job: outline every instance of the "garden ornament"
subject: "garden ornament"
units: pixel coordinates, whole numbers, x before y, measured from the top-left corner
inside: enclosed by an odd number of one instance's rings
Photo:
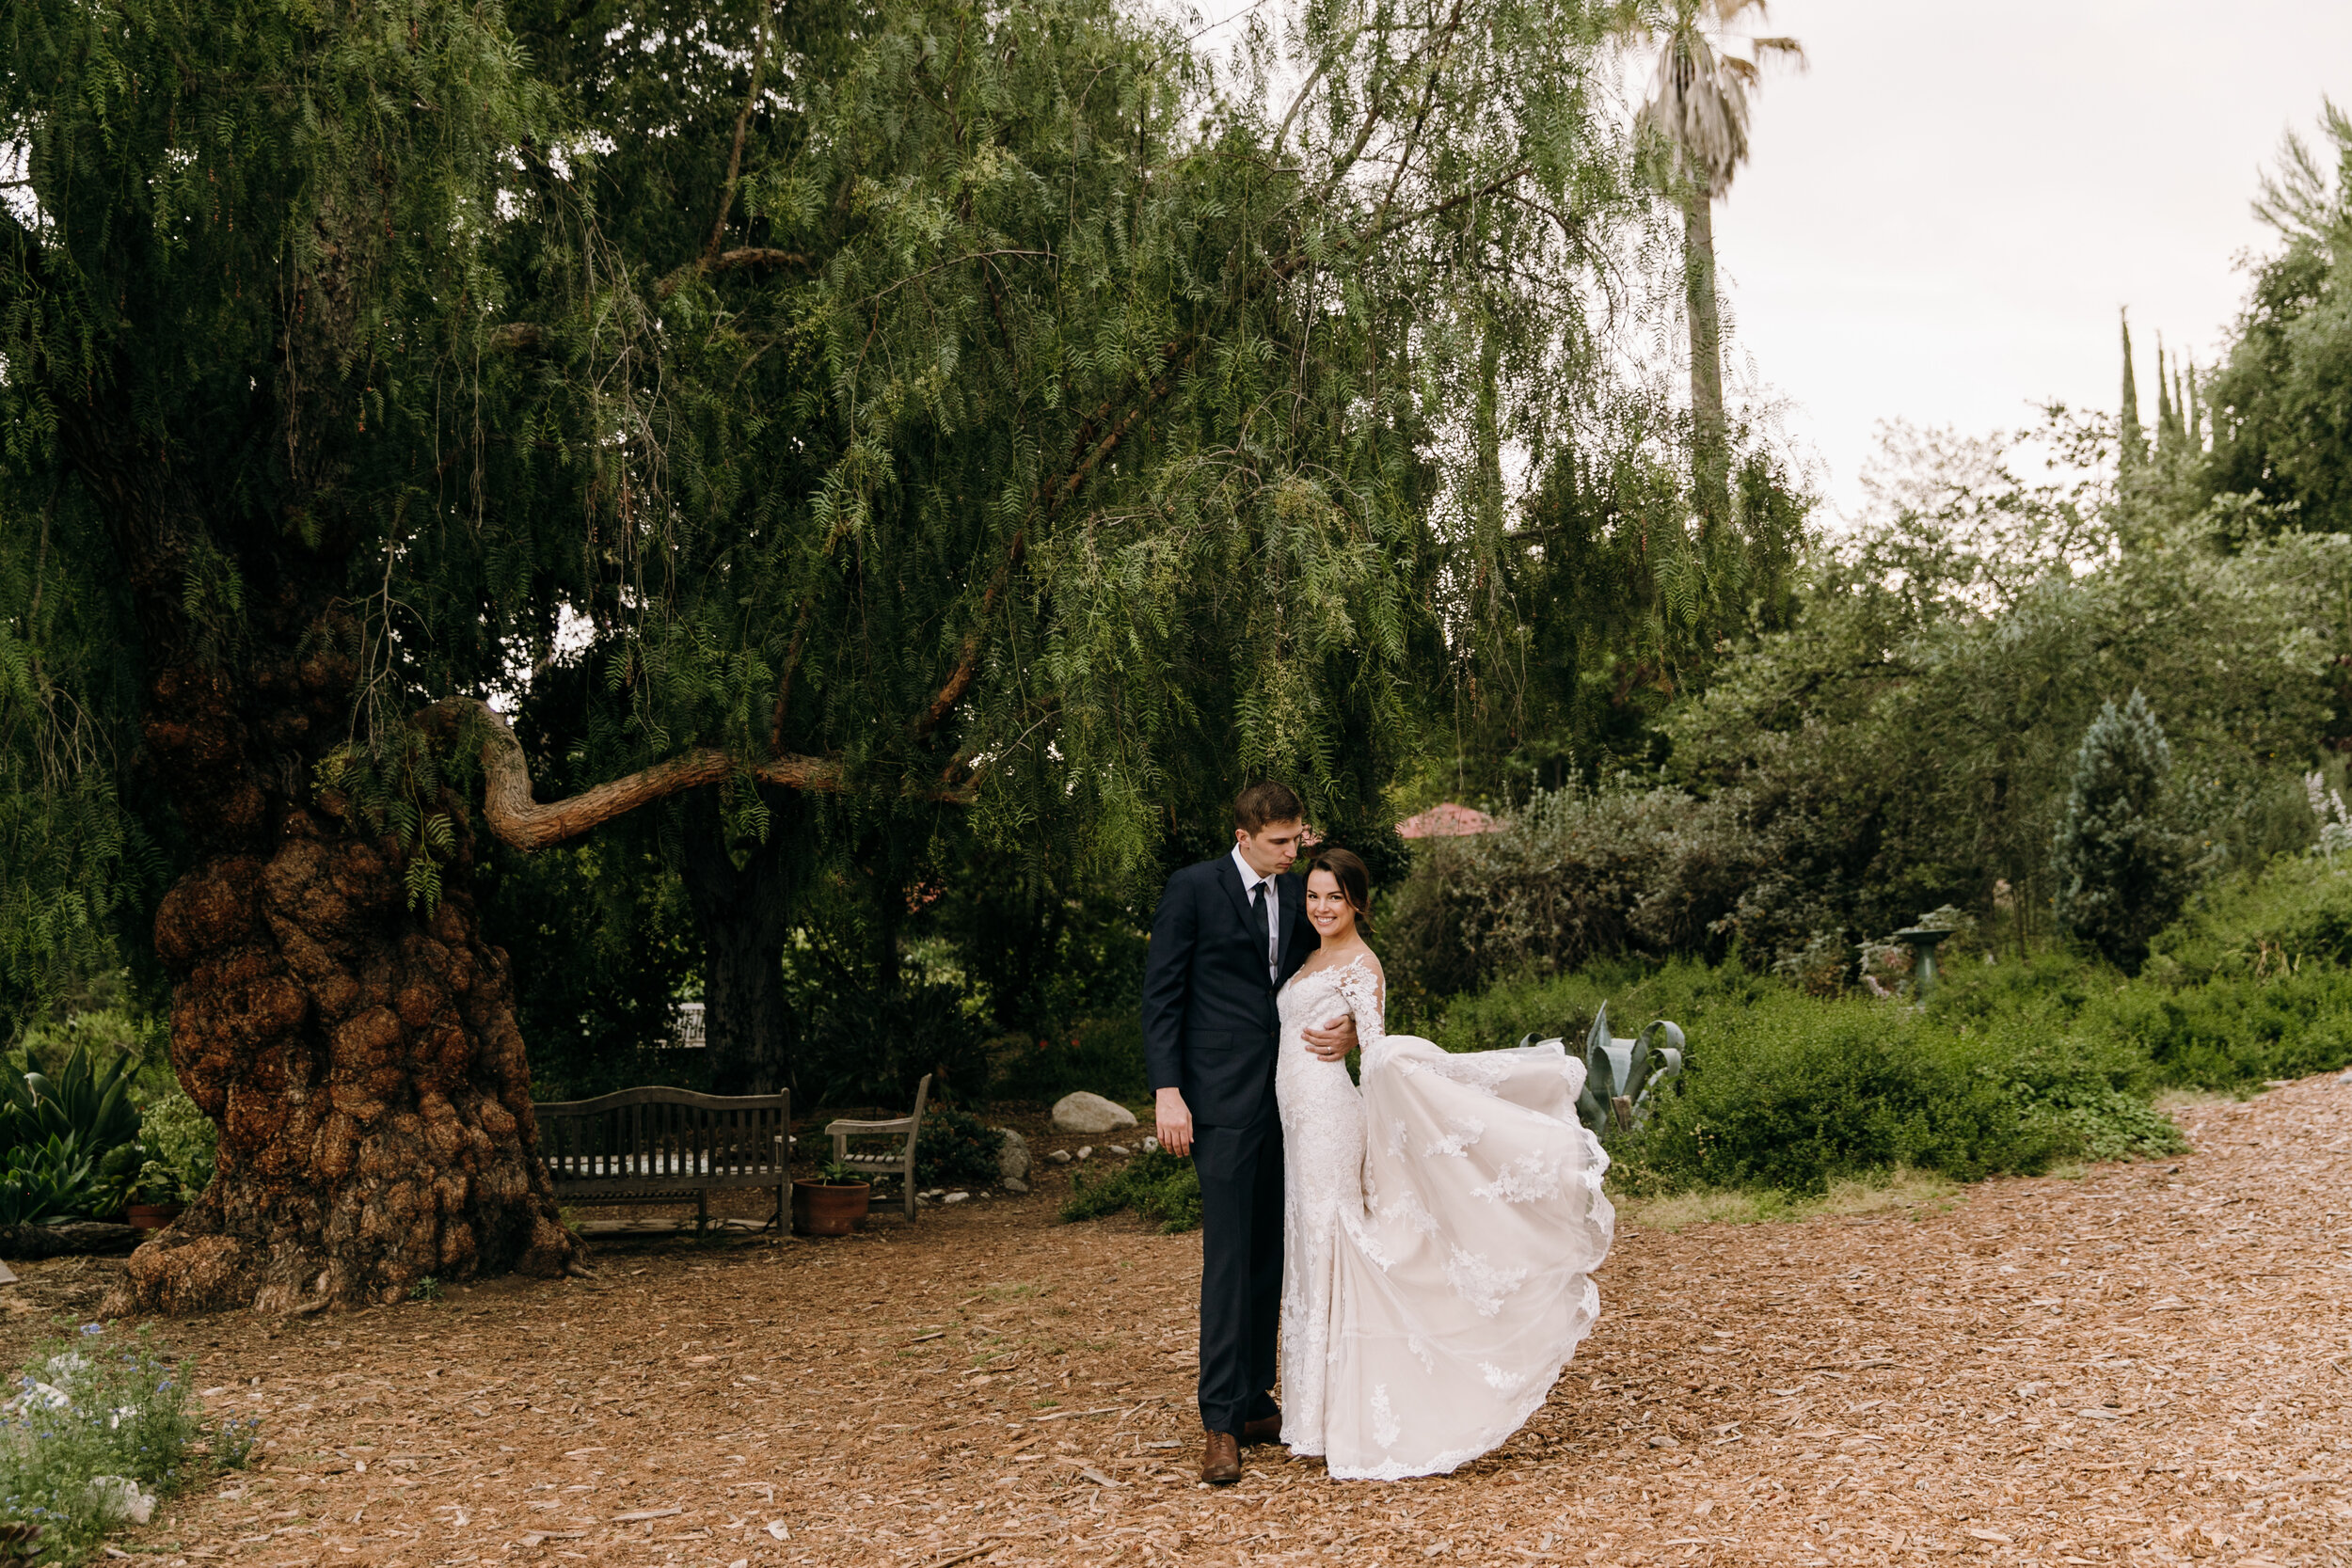
[[[1941,943],[1958,933],[1949,927],[1914,927],[1895,931],[1894,938],[1915,949],[1914,993],[1916,1003],[1923,1006],[1938,979],[1937,950]]]

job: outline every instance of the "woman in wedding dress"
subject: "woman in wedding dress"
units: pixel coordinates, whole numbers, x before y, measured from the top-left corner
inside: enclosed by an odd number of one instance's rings
[[[1276,1082],[1285,1150],[1285,1250],[1280,1338],[1281,1440],[1296,1454],[1324,1456],[1332,1478],[1390,1480],[1448,1472],[1502,1443],[1538,1408],[1599,1311],[1591,1277],[1613,1237],[1613,1210],[1600,1188],[1608,1159],[1574,1110],[1584,1070],[1559,1044],[1452,1055],[1426,1039],[1383,1033],[1384,976],[1362,934],[1369,878],[1359,858],[1337,848],[1316,856],[1307,882],[1307,911],[1323,945],[1279,994],[1281,1031]],[[1301,1030],[1352,1013],[1361,1051],[1360,1092],[1342,1062],[1322,1062],[1304,1047]]]

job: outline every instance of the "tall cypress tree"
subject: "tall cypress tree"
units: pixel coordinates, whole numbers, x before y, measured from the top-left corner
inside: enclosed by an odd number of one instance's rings
[[[2122,315],[2122,380],[2119,421],[2119,470],[2128,470],[2136,467],[2146,455],[2145,440],[2139,419],[2132,344],[2126,309]]]
[[[2145,958],[2150,939],[2176,914],[2186,890],[2185,843],[2159,819],[2171,758],[2162,729],[2138,689],[2122,707],[2109,699],[2086,732],[2076,756],[2074,781],[2052,848],[2058,920],[2062,931],[2122,967],[2135,971]]]

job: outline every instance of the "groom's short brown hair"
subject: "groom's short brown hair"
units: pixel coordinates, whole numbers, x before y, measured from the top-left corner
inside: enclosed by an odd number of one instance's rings
[[[1260,781],[1248,785],[1235,798],[1233,809],[1234,826],[1253,835],[1271,823],[1304,821],[1304,807],[1298,797],[1283,784],[1268,781]]]

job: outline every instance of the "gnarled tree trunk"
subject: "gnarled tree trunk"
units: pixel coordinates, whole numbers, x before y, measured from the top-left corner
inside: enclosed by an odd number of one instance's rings
[[[558,1222],[551,1185],[538,1156],[523,1043],[515,1024],[505,955],[484,944],[464,880],[471,856],[462,834],[444,895],[431,911],[410,907],[397,850],[307,791],[314,737],[337,735],[350,709],[351,672],[338,657],[316,651],[236,676],[195,662],[170,666],[152,682],[146,735],[164,779],[202,849],[196,864],[165,896],[155,921],[156,950],[174,975],[171,1053],[181,1084],[221,1131],[213,1181],[170,1228],[136,1251],[105,1310],[186,1312],[243,1306],[283,1311],[400,1301],[422,1276],[445,1280],[506,1270],[558,1275],[577,1258],[578,1243]],[[278,647],[333,645],[333,639],[278,638]]]

